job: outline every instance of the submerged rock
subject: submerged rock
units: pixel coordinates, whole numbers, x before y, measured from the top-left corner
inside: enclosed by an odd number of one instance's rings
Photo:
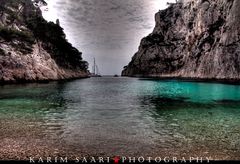
[[[138,52],[133,57],[128,66],[124,67],[122,74],[124,76],[158,77],[177,77],[182,78],[205,79],[236,80],[240,79],[240,9],[240,0],[183,0],[175,4],[171,4],[167,9],[160,11],[155,15],[156,25],[152,33],[148,36],[142,39]]]
[[[240,100],[233,100],[227,99],[223,99],[221,100],[215,100],[214,102],[218,104],[227,105],[240,104]]]
[[[62,28],[59,25],[52,22],[48,22],[43,19],[41,11],[38,7],[34,6],[32,0],[2,0],[0,6],[0,83],[9,83],[26,82],[43,81],[67,79],[86,77],[89,76],[88,68],[88,63],[82,60],[82,53],[75,48],[65,39],[65,35]]]

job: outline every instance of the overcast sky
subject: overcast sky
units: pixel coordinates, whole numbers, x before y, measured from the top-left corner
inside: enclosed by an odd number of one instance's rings
[[[122,68],[130,62],[131,58],[137,50],[141,39],[151,33],[155,25],[154,16],[159,9],[163,9],[167,7],[166,2],[175,2],[175,0],[46,0],[48,3],[48,11],[42,13],[48,21],[54,21],[58,18],[62,27],[64,28],[68,40],[83,53],[83,58],[90,63],[89,70],[92,71],[93,58],[95,57],[101,74],[105,75],[110,74],[121,74]]]

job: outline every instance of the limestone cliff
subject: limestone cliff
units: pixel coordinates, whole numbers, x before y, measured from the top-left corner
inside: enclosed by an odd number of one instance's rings
[[[167,9],[160,11],[155,15],[156,25],[152,33],[148,36],[142,39],[139,50],[134,56],[128,66],[125,67],[122,73],[123,76],[165,77],[173,77],[186,78],[201,79],[240,80],[240,0],[182,0],[175,4],[171,4]]]
[[[1,0],[0,7],[0,83],[9,83],[42,81],[68,79],[86,77],[88,77],[89,73],[87,69],[88,63],[82,60],[81,53],[69,43],[65,40],[65,35],[62,28],[57,24],[45,21],[42,16],[41,11],[38,7],[34,6],[32,0]]]

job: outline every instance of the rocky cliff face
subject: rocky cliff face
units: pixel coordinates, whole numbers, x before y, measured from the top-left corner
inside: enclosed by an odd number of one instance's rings
[[[123,76],[134,76],[157,77],[172,77],[210,79],[240,79],[240,0],[184,0],[174,4],[172,4],[165,10],[160,11],[155,15],[156,25],[153,32],[148,36],[142,39],[139,50],[134,56],[128,66],[125,67],[122,73]]]
[[[40,9],[33,5],[32,0],[1,0],[0,9],[0,83],[25,82],[56,80],[76,78],[88,77],[89,73],[87,69],[88,63],[82,60],[81,53],[69,43],[65,40],[65,35],[62,28],[57,24],[45,21],[42,16]]]

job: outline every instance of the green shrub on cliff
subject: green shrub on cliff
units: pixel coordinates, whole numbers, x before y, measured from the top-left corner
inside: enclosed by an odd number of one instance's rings
[[[0,48],[0,56],[3,55],[5,55],[5,51],[4,50]]]
[[[29,32],[20,31],[13,28],[4,27],[0,26],[0,37],[1,37],[7,41],[12,41],[16,39],[20,41],[22,41],[26,42],[30,44],[33,44],[34,42],[34,36]]]
[[[59,24],[56,24],[52,22],[48,22],[42,17],[41,12],[40,10],[33,7],[32,4],[27,4],[27,5],[24,9],[24,19],[27,26],[33,33],[35,37],[37,40],[42,42],[43,44],[44,49],[46,49],[52,56],[55,60],[57,64],[63,67],[70,68],[86,70],[88,69],[88,67],[87,63],[82,60],[82,53],[80,52],[69,43],[66,39],[66,37],[62,27],[61,28]]]
[[[35,41],[34,37],[30,32],[22,31],[17,30],[13,28],[9,28],[0,26],[0,38],[1,38],[6,42],[11,42],[11,44],[13,44],[16,50],[21,52],[23,54],[27,54],[32,52],[32,45],[33,45]],[[16,41],[18,42],[13,42]]]
[[[35,37],[39,40],[43,42],[43,45],[45,49],[49,52],[59,65],[64,67],[71,68],[71,67],[76,68],[80,67],[82,69],[87,69],[87,67],[82,68],[82,53],[80,52],[75,48],[66,40],[65,35],[62,28],[58,25],[52,22],[48,22],[46,21],[42,18],[33,16],[33,17],[27,19],[27,23],[28,27],[32,30]]]

